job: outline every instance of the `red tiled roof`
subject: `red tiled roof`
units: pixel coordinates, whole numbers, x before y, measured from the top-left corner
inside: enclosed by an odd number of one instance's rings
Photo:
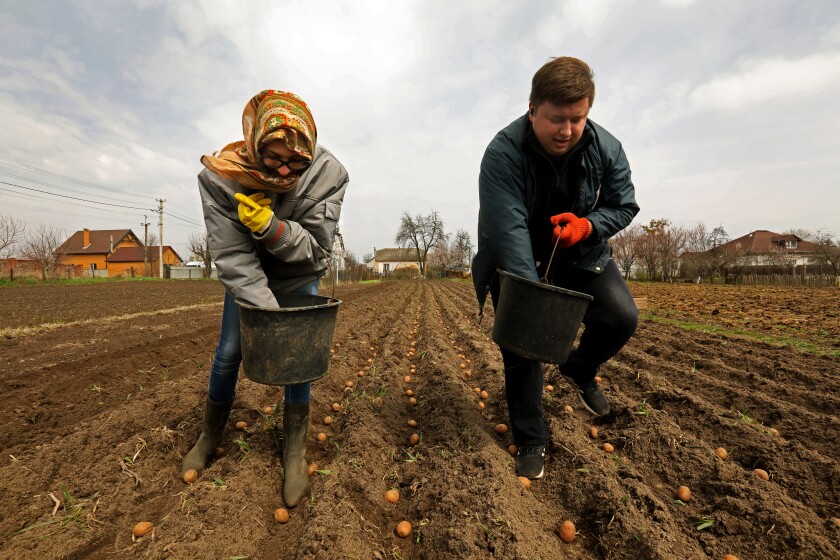
[[[111,253],[111,236],[113,236],[113,246],[115,247],[126,238],[137,240],[136,235],[129,229],[121,229],[117,230],[89,230],[89,244],[84,247],[84,231],[77,231],[72,235],[59,247],[57,251],[64,254],[107,254]]]
[[[106,258],[106,262],[112,263],[123,262],[144,262],[144,253],[145,247],[121,247],[115,250],[113,254]],[[149,262],[157,262],[160,251],[158,246],[149,246]],[[164,252],[170,251],[176,256],[179,261],[183,261],[171,246],[163,246]]]
[[[766,230],[757,230],[721,245],[721,247],[732,246],[739,244],[746,249],[747,253],[755,253],[760,254],[769,252],[781,243],[783,247],[785,241],[797,241],[797,247],[794,249],[787,249],[788,252],[795,253],[806,253],[817,252],[818,246],[814,243],[802,240],[798,236],[791,234],[780,234]]]

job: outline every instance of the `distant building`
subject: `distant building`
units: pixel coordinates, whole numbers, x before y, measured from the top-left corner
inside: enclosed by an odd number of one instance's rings
[[[160,246],[141,247],[120,247],[112,254],[106,258],[110,277],[121,276],[158,276],[160,268],[159,264]],[[163,246],[163,261],[164,265],[176,266],[182,263],[182,259],[171,246]],[[148,251],[147,255],[143,253]]]
[[[65,265],[79,265],[84,269],[91,269],[96,270],[108,268],[107,258],[118,249],[125,247],[142,247],[142,243],[130,229],[108,230],[91,230],[84,228],[83,230],[75,232],[57,249],[58,253],[63,255],[61,263]]]
[[[718,246],[718,250],[725,251],[738,248],[748,260],[748,266],[772,266],[778,264],[780,254],[792,266],[799,266],[811,263],[818,254],[819,248],[817,244],[804,240],[793,234],[780,234],[765,230],[757,230]]]
[[[396,271],[414,269],[419,275],[420,267],[420,261],[417,256],[417,251],[412,248],[387,248],[376,250],[373,258],[366,263],[367,267],[377,273],[386,276]]]

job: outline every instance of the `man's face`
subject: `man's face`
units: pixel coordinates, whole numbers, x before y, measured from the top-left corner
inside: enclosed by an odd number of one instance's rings
[[[535,107],[529,104],[529,117],[532,124],[535,136],[541,146],[549,155],[560,156],[570,151],[580,140],[584,130],[589,110],[589,99],[585,98],[573,103],[558,105],[546,101]]]

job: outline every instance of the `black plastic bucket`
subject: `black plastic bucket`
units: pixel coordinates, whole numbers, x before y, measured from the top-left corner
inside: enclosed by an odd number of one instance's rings
[[[255,307],[239,302],[242,361],[245,375],[254,382],[270,385],[285,385],[311,382],[325,375],[328,369],[331,349],[338,308],[342,302],[334,298],[300,293],[274,292],[280,309],[268,309]]]
[[[589,303],[594,298],[590,295],[536,282],[498,269],[500,284],[500,293],[495,312],[495,320],[491,337],[500,347],[524,357],[546,363],[561,364],[566,361],[571,351],[579,328]]]

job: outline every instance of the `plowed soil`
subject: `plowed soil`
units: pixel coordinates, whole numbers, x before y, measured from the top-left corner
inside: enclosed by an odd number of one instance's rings
[[[633,285],[634,294],[648,298],[648,308],[632,341],[601,370],[602,386],[613,407],[611,416],[593,421],[553,366],[548,367],[544,405],[551,438],[545,476],[526,491],[516,478],[508,434],[498,435],[493,427],[507,422],[501,359],[490,337],[492,309],[479,325],[471,284],[460,281],[409,281],[339,287],[336,296],[342,299],[329,374],[314,384],[307,458],[316,465],[310,498],[293,510],[288,524],[275,523],[272,512],[281,505],[280,413],[263,414],[263,407],[279,405],[283,388],[256,384],[241,376],[221,456],[190,486],[179,480],[180,459],[199,436],[209,366],[218,336],[222,290],[216,282],[168,281],[0,289],[0,376],[5,392],[0,411],[0,558],[473,559],[717,559],[731,553],[742,559],[840,557],[840,359],[838,355],[840,290]],[[576,523],[577,538],[569,545],[559,538],[560,523],[568,519]],[[131,528],[141,520],[155,523],[154,533],[133,541]],[[414,524],[409,538],[398,538],[393,530],[401,519]],[[691,487],[691,500],[679,502],[674,493],[681,484]],[[393,487],[401,492],[398,504],[386,503],[382,495]],[[767,482],[752,473],[757,467],[770,473]],[[720,446],[729,452],[723,461],[713,451]],[[412,432],[422,437],[416,446],[408,444]],[[244,430],[233,429],[240,419],[249,423]]]

